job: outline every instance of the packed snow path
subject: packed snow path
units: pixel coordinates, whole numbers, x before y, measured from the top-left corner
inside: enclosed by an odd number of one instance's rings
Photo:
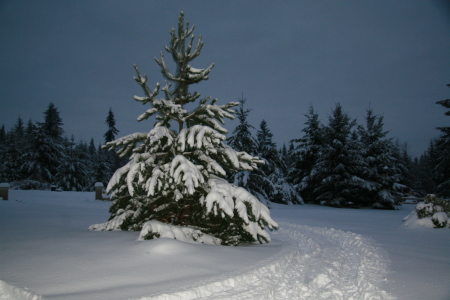
[[[393,297],[378,287],[379,283],[383,281],[386,274],[386,267],[385,256],[379,248],[375,247],[371,241],[354,233],[331,229],[282,223],[281,228],[277,233],[272,233],[273,237],[281,240],[285,246],[280,253],[271,257],[246,270],[242,270],[234,274],[226,274],[221,278],[215,278],[207,282],[202,282],[195,286],[186,287],[180,291],[139,298],[140,300],[159,299],[163,300],[182,299],[345,299],[350,300],[375,299],[393,299]]]
[[[282,223],[280,231],[272,233],[274,239],[280,240],[283,244],[282,251],[258,263],[254,266],[236,272],[223,275],[174,292],[138,298],[142,300],[156,299],[160,300],[185,299],[344,299],[348,300],[377,299],[393,299],[393,297],[378,287],[386,274],[385,256],[379,248],[375,247],[370,240],[354,233],[331,229]],[[42,298],[25,290],[10,286],[0,281],[0,299],[16,299],[33,300]]]

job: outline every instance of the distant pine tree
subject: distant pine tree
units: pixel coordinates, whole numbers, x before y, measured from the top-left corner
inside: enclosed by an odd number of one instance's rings
[[[341,104],[337,103],[329,119],[329,123],[325,130],[325,142],[312,172],[316,173],[316,177],[321,178],[321,184],[317,186],[313,192],[316,196],[315,201],[319,202],[332,206],[344,206],[357,200],[360,194],[364,180],[358,176],[362,170],[362,159],[355,146],[352,136],[352,129],[356,124],[356,120],[351,120],[347,113],[343,112]]]
[[[236,111],[236,115],[239,121],[239,123],[233,132],[231,137],[228,138],[228,144],[234,149],[238,151],[245,152],[253,156],[257,154],[257,143],[251,131],[254,127],[248,123],[247,119],[251,110],[243,108],[247,100],[242,97],[239,101],[239,106]],[[272,186],[271,181],[263,174],[258,170],[250,171],[245,171],[228,174],[228,182],[245,189],[258,198],[258,200],[267,205],[269,205],[269,196],[265,190],[265,186]]]
[[[25,137],[25,129],[24,124],[21,118],[22,117],[18,117],[16,124],[14,126],[4,137],[2,160],[1,175],[2,181],[8,181],[6,182],[16,181],[24,179],[24,174],[20,168],[23,162],[23,156],[25,152],[27,144]]]
[[[32,137],[28,139],[27,144],[21,165],[21,170],[26,173],[27,178],[36,180],[45,183],[53,183],[55,176],[58,172],[59,168],[65,157],[63,142],[63,135],[64,131],[62,128],[63,123],[58,110],[52,102],[44,112],[44,122],[38,122],[36,127],[33,127],[30,122],[27,130],[33,130],[35,132]]]
[[[303,200],[292,185],[292,184],[287,181],[288,170],[284,158],[273,141],[273,135],[268,127],[267,123],[264,119],[260,124],[260,128],[257,132],[257,153],[259,157],[265,161],[265,164],[256,171],[261,177],[265,179],[261,188],[265,193],[271,202],[286,204],[303,204]]]
[[[91,183],[92,185],[92,178],[90,178],[89,169],[89,160],[87,152],[87,147],[81,141],[76,147],[73,134],[70,139],[65,139],[64,148],[65,159],[61,161],[58,171],[55,176],[54,182],[65,191],[82,191],[88,188]]]
[[[395,147],[390,139],[386,138],[389,131],[383,130],[383,117],[374,114],[372,109],[367,109],[366,122],[365,126],[358,126],[358,131],[362,146],[362,155],[364,159],[365,166],[361,176],[365,181],[363,188],[364,191],[362,204],[371,205],[378,203],[377,206],[388,208],[395,208],[395,196],[394,183],[398,182],[398,172],[394,167],[396,164],[393,155],[393,148]]]
[[[35,125],[31,119],[28,120],[26,128],[25,130],[25,134],[28,141],[29,140],[33,137],[37,130],[37,126]]]
[[[116,121],[113,113],[112,108],[110,108],[105,122],[108,128],[107,132],[104,134],[105,144],[107,143],[115,140],[115,138],[119,131],[115,126],[116,125]]]
[[[51,102],[48,107],[46,111],[44,111],[44,122],[39,124],[43,131],[43,133],[47,135],[53,139],[57,141],[60,141],[63,137],[64,131],[62,128],[63,123],[58,110],[52,102]]]
[[[315,166],[318,160],[325,143],[325,130],[319,120],[319,116],[310,105],[308,114],[305,114],[306,119],[305,126],[302,130],[303,134],[301,138],[292,140],[291,143],[290,156],[293,161],[288,174],[289,181],[295,185],[297,190],[306,202],[315,202],[317,196],[313,193],[319,186],[321,182],[320,174],[313,172]]]
[[[450,127],[438,127],[437,129],[441,131],[441,135],[436,145],[436,150],[439,154],[436,165],[434,169],[435,176],[437,185],[437,191],[439,195],[446,197],[450,197]],[[438,104],[446,108],[450,109],[450,99],[446,99],[435,102]],[[444,113],[446,116],[450,116],[450,110]],[[446,85],[450,87],[450,84]]]
[[[2,141],[3,143],[6,138],[6,133],[4,125],[3,124],[0,128],[0,144]]]
[[[239,106],[236,112],[236,116],[239,122],[232,134],[228,139],[228,144],[234,149],[238,151],[244,151],[252,155],[256,154],[256,147],[257,147],[255,138],[253,136],[251,130],[255,128],[248,123],[247,119],[251,109],[245,109],[244,106],[247,100],[244,98],[239,98]]]
[[[23,138],[25,131],[25,129],[23,121],[21,118],[22,117],[19,117],[15,126],[14,127],[14,134],[16,139],[20,139]]]
[[[45,132],[44,128],[40,127],[37,131],[36,134],[30,143],[24,155],[24,161],[21,168],[27,175],[29,179],[33,179],[45,183],[52,183],[59,168],[61,162],[65,160],[64,148],[61,143],[57,142]]]

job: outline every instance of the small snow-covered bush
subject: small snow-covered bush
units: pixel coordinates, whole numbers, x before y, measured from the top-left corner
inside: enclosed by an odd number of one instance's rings
[[[443,212],[436,212],[432,217],[432,221],[436,228],[446,228],[448,224],[448,217],[447,213]]]
[[[435,212],[436,207],[432,204],[434,203],[426,203],[422,202],[417,204],[415,209],[417,213],[419,219],[430,217],[432,217]]]
[[[429,194],[424,198],[424,202],[422,202],[416,205],[415,210],[418,219],[427,220],[425,219],[431,220],[435,228],[445,228],[449,226],[448,222],[450,211],[450,201],[436,197],[434,194]]]
[[[427,204],[432,204],[434,208],[435,211],[433,212],[441,212],[439,211],[446,212],[448,216],[449,213],[450,215],[450,201],[448,200],[436,197],[436,195],[432,194],[428,194],[424,199],[424,203]]]

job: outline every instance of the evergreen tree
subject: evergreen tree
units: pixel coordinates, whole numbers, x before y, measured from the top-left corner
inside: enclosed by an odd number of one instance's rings
[[[61,163],[65,157],[63,142],[63,137],[62,120],[59,115],[59,112],[52,102],[50,103],[46,111],[44,111],[44,122],[38,122],[35,127],[30,120],[27,127],[27,133],[34,134],[27,142],[27,146],[23,158],[20,169],[27,174],[27,179],[33,179],[45,183],[53,183]]]
[[[357,176],[362,172],[363,164],[361,156],[354,144],[354,138],[352,141],[352,129],[356,124],[356,120],[351,120],[347,113],[344,113],[341,106],[338,102],[329,119],[329,123],[325,130],[325,144],[312,171],[317,177],[322,179],[320,183],[313,192],[316,196],[315,201],[328,205],[335,206],[344,206],[353,203],[357,204],[358,200],[364,180]]]
[[[51,101],[46,111],[44,111],[44,121],[43,123],[39,123],[39,125],[42,129],[44,134],[48,135],[48,136],[56,141],[61,141],[63,137],[64,131],[62,128],[63,123],[58,110],[54,105]]]
[[[420,182],[423,189],[422,193],[425,195],[430,194],[436,194],[436,183],[435,176],[433,171],[436,164],[435,151],[435,141],[430,141],[430,145],[427,151],[420,157],[419,162],[419,170]]]
[[[108,129],[106,133],[104,134],[105,144],[107,143],[115,140],[115,138],[119,131],[115,126],[116,125],[116,121],[114,115],[112,111],[112,108],[110,108],[105,122],[107,125]]]
[[[93,182],[99,182],[103,183],[103,186],[107,186],[108,183],[111,178],[111,174],[115,173],[113,170],[113,165],[111,161],[111,155],[106,150],[99,147],[94,156],[93,163],[93,169],[92,174]]]
[[[4,125],[3,124],[1,128],[0,126],[0,182],[4,182],[5,180],[5,165],[4,167],[6,156],[5,158],[6,152],[6,133]]]
[[[19,117],[15,126],[14,127],[14,135],[16,139],[22,139],[24,135],[25,131],[23,120]]]
[[[365,180],[364,191],[361,198],[363,199],[362,204],[369,205],[373,205],[377,202],[376,207],[395,208],[395,192],[393,188],[395,182],[397,182],[397,172],[394,167],[395,163],[392,151],[394,146],[391,140],[386,137],[388,132],[383,129],[384,124],[383,117],[375,114],[372,109],[368,109],[366,117],[366,126],[358,126],[358,131],[362,146],[362,153],[365,165],[361,177]]]
[[[23,157],[25,150],[26,143],[25,134],[25,129],[24,124],[20,116],[12,129],[5,135],[4,139],[4,143],[1,172],[2,181],[8,181],[6,182],[16,181],[24,179],[24,175],[20,168],[20,167],[23,162]]]
[[[246,101],[246,99],[241,98],[239,102],[239,106],[236,112],[236,116],[238,117],[239,123],[228,140],[228,144],[234,149],[238,151],[244,151],[251,155],[257,155],[257,143],[250,130],[255,128],[248,123],[247,119],[251,110],[243,108]],[[244,188],[266,205],[270,206],[269,196],[265,190],[265,186],[272,186],[271,181],[259,170],[252,171],[243,171],[236,173],[232,173],[228,175],[228,181],[237,186]]]
[[[437,185],[437,191],[439,195],[446,197],[450,197],[450,127],[438,127],[437,129],[441,131],[441,135],[436,145],[436,150],[439,154],[436,165],[434,169],[435,176]],[[450,99],[446,99],[435,102],[438,104],[444,107],[450,109]],[[450,116],[450,110],[446,112],[445,111],[445,115]],[[450,87],[450,84],[446,85]]]
[[[0,129],[0,143],[3,143],[5,141],[6,137],[6,133],[4,125],[2,125],[2,127]]]
[[[97,151],[95,145],[94,140],[92,137],[89,144],[88,151],[90,156],[93,157],[97,154]]]
[[[295,185],[297,190],[305,201],[310,202],[315,202],[317,196],[313,193],[319,186],[322,179],[317,173],[313,172],[315,166],[318,160],[325,143],[324,128],[320,122],[318,115],[310,105],[308,115],[305,114],[306,119],[305,126],[302,130],[303,134],[303,138],[292,140],[291,144],[290,154],[293,160],[293,162],[288,175],[289,181]]]
[[[268,127],[267,123],[264,119],[260,124],[260,128],[257,132],[257,153],[259,157],[265,161],[265,164],[256,171],[265,181],[261,187],[264,191],[270,201],[277,203],[290,204],[303,204],[303,200],[291,184],[287,180],[287,167],[282,155],[281,155],[272,139],[273,135]]]
[[[43,127],[39,127],[35,136],[30,142],[29,146],[24,156],[24,161],[21,168],[27,175],[29,179],[33,179],[45,183],[52,183],[57,172],[60,164],[65,158],[64,149],[61,143],[55,142],[54,138],[48,135]]]
[[[106,224],[94,225],[92,229],[106,229],[119,226],[122,230],[146,230],[141,232],[142,238],[147,239],[161,236],[155,227],[162,223],[196,229],[194,239],[201,239],[202,235],[209,234],[221,240],[221,244],[236,245],[243,241],[269,242],[270,238],[264,227],[277,228],[277,224],[271,219],[269,210],[253,196],[243,189],[229,184],[225,179],[227,172],[251,171],[256,169],[261,160],[244,152],[239,152],[224,144],[226,130],[219,123],[224,124],[224,118],[233,119],[232,108],[240,103],[233,102],[223,105],[216,105],[217,100],[207,97],[200,100],[200,93],[188,91],[190,86],[207,79],[213,65],[205,69],[194,68],[189,64],[200,54],[203,44],[200,36],[194,46],[193,27],[184,24],[184,16],[181,12],[177,30],[171,30],[170,46],[166,46],[166,51],[171,54],[177,70],[173,75],[166,64],[163,52],[159,59],[155,59],[167,81],[166,85],[161,89],[164,93],[164,99],[156,99],[160,89],[159,83],[153,91],[147,87],[147,76],[140,73],[137,67],[135,80],[143,89],[145,96],[134,98],[143,104],[151,104],[152,108],[138,117],[139,122],[155,115],[157,121],[150,133],[135,133],[106,144],[107,149],[116,149],[120,156],[131,154],[129,162],[115,173],[108,185],[107,191],[112,192],[111,219]],[[187,110],[186,105],[198,101],[199,105],[191,111]],[[173,123],[177,128],[171,129]]]
[[[29,140],[33,137],[37,130],[37,126],[33,123],[31,119],[28,120],[26,128],[25,130],[25,134],[28,141]]]
[[[256,141],[251,132],[254,127],[248,123],[247,119],[249,114],[251,110],[244,108],[245,102],[248,101],[244,98],[239,98],[239,106],[236,112],[237,120],[238,118],[239,123],[233,132],[231,137],[228,138],[228,144],[234,149],[238,151],[244,151],[251,155],[255,155],[256,151]]]
[[[89,162],[87,152],[87,146],[81,142],[76,146],[73,134],[70,140],[66,139],[64,144],[65,148],[64,149],[65,159],[61,162],[55,177],[55,183],[65,191],[83,191],[91,184],[92,180],[90,176],[88,168]]]
[[[9,182],[14,181],[22,180],[24,176],[22,171],[20,167],[23,161],[24,150],[23,147],[23,138],[18,138],[15,133],[15,131],[11,131],[6,135],[5,142],[1,172],[1,181]]]
[[[117,169],[127,162],[128,157],[121,158],[117,156],[114,152],[106,152],[102,154],[101,159],[106,161],[101,163],[105,163],[108,167],[102,170],[106,171],[105,178],[111,178],[111,177]],[[120,131],[115,127],[116,123],[115,118],[111,108],[110,108],[105,122],[108,128],[107,132],[104,134],[105,144],[115,140],[116,134]],[[99,181],[103,182],[104,180]]]

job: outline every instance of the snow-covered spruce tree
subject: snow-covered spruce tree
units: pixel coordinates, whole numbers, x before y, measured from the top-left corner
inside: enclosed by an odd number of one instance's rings
[[[236,112],[239,123],[232,133],[231,137],[228,138],[228,145],[235,150],[245,152],[251,155],[256,155],[257,151],[257,144],[256,140],[253,136],[251,130],[254,127],[248,123],[247,119],[251,110],[243,108],[247,99],[241,98],[239,101],[239,106]],[[258,200],[267,205],[270,206],[269,200],[269,196],[265,191],[264,187],[273,185],[269,180],[259,169],[255,171],[243,171],[229,174],[227,179],[231,183],[245,189],[258,198]]]
[[[343,112],[341,104],[337,103],[335,108],[329,118],[329,123],[325,130],[325,142],[317,161],[312,171],[321,179],[321,184],[312,192],[318,197],[314,200],[332,206],[344,206],[349,202],[358,203],[364,180],[357,175],[361,174],[364,163],[355,143],[355,139],[351,129],[356,125],[356,120],[351,120],[347,113]]]
[[[174,74],[169,71],[163,53],[156,61],[168,83],[161,88],[158,83],[153,91],[147,87],[147,76],[140,73],[137,67],[135,80],[143,89],[145,96],[134,98],[143,104],[150,104],[151,108],[137,118],[139,122],[155,115],[157,121],[150,133],[135,133],[118,139],[107,144],[106,148],[115,149],[120,156],[131,154],[129,162],[115,172],[108,185],[107,192],[111,192],[112,204],[110,208],[111,216],[108,222],[91,226],[92,230],[141,230],[140,238],[145,239],[168,236],[177,238],[180,234],[199,242],[207,240],[226,245],[237,245],[243,241],[264,243],[270,241],[270,237],[265,228],[273,229],[279,226],[271,219],[269,210],[245,189],[229,184],[225,179],[227,172],[251,171],[256,169],[261,160],[244,152],[239,152],[224,144],[226,130],[219,123],[224,124],[224,118],[233,119],[234,112],[231,108],[240,104],[235,102],[217,106],[216,100],[208,97],[199,100],[201,94],[189,91],[190,86],[207,79],[213,65],[205,69],[196,69],[189,64],[200,54],[203,44],[200,35],[194,47],[193,27],[184,24],[184,16],[182,12],[179,17],[178,30],[172,29],[170,45],[165,47],[166,51],[171,54],[177,68]],[[189,112],[186,105],[198,101],[199,105]],[[156,98],[160,90],[164,92],[164,98]],[[171,123],[176,124],[175,129],[171,129]]]
[[[255,155],[257,146],[256,141],[252,134],[251,130],[255,127],[248,123],[247,119],[251,109],[245,109],[244,106],[247,100],[243,97],[239,99],[239,106],[235,114],[236,114],[239,123],[234,130],[232,134],[228,139],[228,145],[234,149],[238,151],[246,151],[248,154]]]
[[[438,154],[437,162],[434,170],[437,186],[437,190],[439,195],[446,197],[450,197],[450,127],[438,127],[437,129],[441,131],[441,135],[438,140],[436,146],[436,150]],[[446,108],[450,109],[450,99],[446,99],[435,102],[438,104]],[[446,111],[444,115],[450,116],[450,111]],[[450,84],[446,85],[450,87]]]
[[[302,130],[303,134],[301,138],[292,140],[290,154],[293,161],[288,173],[288,178],[291,183],[293,183],[299,193],[306,202],[314,202],[317,195],[314,195],[313,191],[320,185],[322,178],[319,177],[320,173],[312,172],[324,146],[324,128],[319,120],[319,116],[310,105],[308,114],[305,114],[306,119],[305,126]]]
[[[24,132],[24,124],[20,116],[14,126],[9,132],[5,134],[4,139],[4,144],[2,162],[1,174],[2,181],[8,181],[8,182],[21,180],[24,179],[24,174],[20,168],[20,167],[23,162],[23,157],[27,143]]]
[[[44,122],[42,123],[38,122],[35,129],[35,133],[30,141],[27,142],[27,147],[23,156],[24,160],[20,168],[27,173],[28,179],[33,179],[41,182],[42,183],[52,183],[61,163],[65,157],[63,143],[63,136],[64,131],[62,128],[63,123],[58,111],[54,104],[50,103],[46,111],[44,111]]]
[[[364,159],[365,166],[361,175],[365,181],[363,188],[363,193],[364,199],[362,204],[367,205],[376,205],[373,207],[382,207],[391,209],[395,209],[395,197],[394,184],[397,180],[397,173],[394,167],[395,161],[392,150],[394,146],[391,140],[386,137],[389,131],[384,131],[383,116],[375,115],[372,109],[368,109],[365,118],[366,122],[365,126],[357,126],[362,148],[362,155]]]
[[[65,139],[63,144],[64,146],[65,159],[61,161],[58,171],[55,176],[54,182],[65,191],[82,191],[88,188],[88,187],[92,182],[89,171],[89,159],[86,145],[82,142],[75,146],[74,138],[73,134],[70,139]]]
[[[267,123],[264,119],[260,124],[260,128],[257,132],[257,155],[266,162],[257,172],[269,182],[261,186],[268,196],[268,199],[272,202],[286,204],[303,204],[303,200],[294,188],[292,184],[287,181],[287,167],[283,158],[272,139],[273,135],[268,127]]]
[[[44,132],[44,130],[41,126],[37,131],[35,137],[30,142],[30,144],[23,157],[24,158],[24,162],[21,167],[24,172],[26,172],[28,179],[36,180],[45,183],[52,183],[57,172],[61,162],[65,159],[64,148],[62,144]]]

